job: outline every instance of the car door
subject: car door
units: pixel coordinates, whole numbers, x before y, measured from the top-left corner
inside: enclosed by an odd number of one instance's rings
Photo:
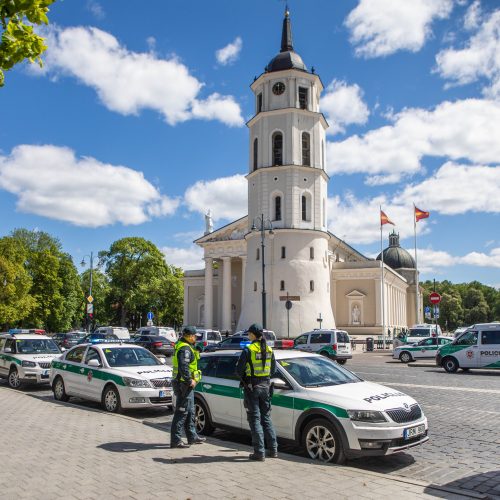
[[[280,372],[280,368],[278,364],[277,370],[273,377],[287,383],[287,389],[280,389],[274,388],[272,400],[272,422],[278,437],[289,439],[295,439],[294,432],[294,427],[293,423],[294,419],[294,397],[295,393],[290,383],[287,379],[285,375]],[[243,417],[244,423],[246,420],[245,413]]]
[[[414,358],[434,358],[438,347],[438,342],[436,337],[431,338],[425,339],[419,342],[416,349],[411,353]]]
[[[7,338],[5,342],[1,358],[2,376],[8,376],[9,372],[12,361],[12,356],[15,354],[16,350],[15,340],[11,338]]]
[[[97,401],[101,400],[102,391],[104,388],[104,381],[102,376],[103,362],[99,351],[94,347],[89,347],[85,355],[83,363],[85,365],[83,375],[85,376],[80,378],[79,388],[86,399]],[[88,366],[90,360],[96,359],[100,363],[100,368]]]
[[[300,350],[306,351],[310,351],[310,347],[308,343],[309,334],[305,334],[298,337],[294,340],[294,348]]]
[[[63,372],[62,374],[65,387],[67,393],[73,395],[84,397],[85,393],[84,388],[84,384],[86,380],[85,367],[83,363],[84,355],[87,349],[86,345],[78,346],[68,351],[63,362]]]
[[[455,345],[461,348],[454,353],[454,355],[457,359],[460,367],[471,368],[478,367],[480,362],[478,344],[478,331],[473,331],[471,330],[462,335],[456,342]]]
[[[6,370],[4,356],[4,352],[3,352],[6,341],[6,339],[1,337],[0,342],[0,376],[5,376],[7,375]]]
[[[500,328],[493,330],[484,330],[480,332],[481,338],[479,365],[481,367],[500,368]]]
[[[310,336],[310,341],[309,343],[310,347],[310,351],[315,352],[319,352],[324,348],[332,345],[331,339],[332,333],[319,332],[317,333],[312,333]]]

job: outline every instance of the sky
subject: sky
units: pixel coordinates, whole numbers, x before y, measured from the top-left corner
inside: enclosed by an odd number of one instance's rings
[[[58,238],[77,264],[89,253],[107,249],[117,239],[136,235],[151,240],[164,252],[167,262],[187,269],[203,269],[202,250],[192,242],[205,231],[204,214],[210,208],[216,229],[247,214],[248,121],[254,114],[254,98],[249,86],[279,51],[284,2],[277,0],[126,0],[67,0],[54,3],[49,14],[50,25],[42,30],[48,44],[43,68],[25,63],[6,73],[6,85],[0,91],[0,237],[20,227],[45,231]],[[418,263],[422,279],[449,280],[456,283],[477,281],[500,288],[500,2],[489,0],[289,0],[295,51],[321,78],[325,88],[319,105],[330,126],[327,137],[327,170],[329,174],[328,229],[370,258],[380,252],[379,206],[390,217],[400,235],[401,246],[414,253],[413,204],[431,215],[417,224]],[[394,226],[383,226],[384,247]]]

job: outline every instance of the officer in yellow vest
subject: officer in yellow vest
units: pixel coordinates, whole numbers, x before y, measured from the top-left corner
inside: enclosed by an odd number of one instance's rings
[[[196,341],[196,329],[191,326],[186,326],[182,332],[182,337],[176,342],[173,358],[173,388],[176,399],[175,411],[171,427],[171,448],[187,448],[192,444],[202,444],[206,439],[197,435],[195,426],[194,401],[194,389],[196,385],[201,379],[201,373],[198,369],[199,352],[193,347]],[[183,427],[189,444],[182,441],[182,431]]]
[[[278,457],[276,435],[271,418],[271,392],[270,379],[276,371],[276,365],[273,350],[267,345],[261,325],[254,323],[247,330],[251,344],[244,348],[238,361],[236,370],[242,382],[244,389],[244,403],[247,413],[247,417],[251,431],[254,450],[249,456],[250,460],[265,461],[265,441],[269,450],[268,456],[274,458]]]

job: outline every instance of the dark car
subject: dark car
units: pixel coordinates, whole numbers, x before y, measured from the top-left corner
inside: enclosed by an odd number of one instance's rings
[[[175,344],[163,336],[149,335],[141,335],[137,336],[134,336],[132,340],[133,343],[145,348],[157,356],[165,356],[170,357],[173,353]]]
[[[69,349],[78,343],[78,341],[82,339],[86,334],[85,332],[68,332],[64,333],[58,333],[54,334],[52,338],[57,345],[61,348]]]
[[[77,343],[78,344],[93,343],[97,343],[100,341],[105,340],[109,341],[111,340],[115,340],[119,341],[120,340],[116,335],[109,333],[103,334],[105,333],[91,333],[81,338]]]
[[[222,350],[228,350],[243,349],[245,346],[250,344],[250,340],[249,340],[248,336],[232,336],[216,344],[210,345],[204,348],[204,352],[212,352]]]

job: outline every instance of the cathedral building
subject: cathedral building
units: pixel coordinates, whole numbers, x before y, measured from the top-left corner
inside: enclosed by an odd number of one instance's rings
[[[313,70],[309,71],[298,53],[294,51],[290,19],[287,11],[282,26],[281,50],[267,65],[264,72],[251,84],[255,105],[255,114],[249,122],[248,215],[214,231],[208,222],[205,234],[194,242],[204,249],[205,270],[186,271],[184,279],[184,323],[232,332],[244,329],[254,322],[261,322],[280,337],[295,336],[318,327],[346,329],[351,335],[381,335],[383,323],[392,330],[416,324],[416,302],[415,263],[411,255],[399,246],[399,235],[390,234],[390,246],[384,250],[383,301],[381,256],[374,260],[366,257],[328,230],[327,198],[329,177],[326,171],[326,132],[328,124],[320,110],[320,97],[323,87],[320,77]]]

